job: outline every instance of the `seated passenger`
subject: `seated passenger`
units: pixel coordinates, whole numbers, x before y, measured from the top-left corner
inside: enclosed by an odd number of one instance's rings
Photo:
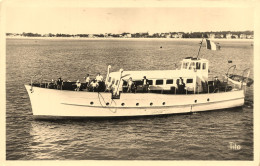
[[[98,91],[98,87],[99,85],[97,81],[95,80],[94,80],[90,83],[91,91],[96,92]]]
[[[75,91],[79,91],[80,90],[81,84],[79,80],[78,79],[76,83],[76,87]]]
[[[49,81],[47,88],[48,87],[50,89],[54,89],[55,84],[53,78],[50,83]]]

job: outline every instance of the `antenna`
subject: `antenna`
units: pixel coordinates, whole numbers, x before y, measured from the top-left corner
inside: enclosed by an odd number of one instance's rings
[[[197,59],[198,59],[200,51],[203,41],[204,37],[202,35],[202,41],[199,43],[201,44],[198,52]]]

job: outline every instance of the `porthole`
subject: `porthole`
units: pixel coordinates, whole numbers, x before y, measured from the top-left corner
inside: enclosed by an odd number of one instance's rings
[[[91,101],[90,104],[93,105],[95,103]]]
[[[139,106],[139,103],[136,103],[136,106]]]
[[[121,103],[121,106],[124,106],[125,104],[126,103]]]
[[[208,101],[210,101],[209,97],[207,100]]]
[[[162,105],[165,105],[167,103],[163,102]]]
[[[109,104],[107,101],[106,105],[108,106]]]
[[[197,100],[194,100],[195,103],[197,103]]]
[[[151,106],[154,104],[151,102],[150,105]]]

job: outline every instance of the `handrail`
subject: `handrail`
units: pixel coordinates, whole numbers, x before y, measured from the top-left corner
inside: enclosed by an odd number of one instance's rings
[[[229,68],[226,74],[227,74],[227,83],[225,89],[226,90],[228,83],[229,75],[229,71],[232,67],[233,69],[234,67],[233,72],[232,74],[234,75],[234,72],[236,68],[236,65],[233,65],[230,67]]]
[[[231,67],[230,66],[227,72],[227,76],[229,76],[229,70],[232,68],[234,68],[233,71],[233,75],[236,68],[236,65],[232,65]]]
[[[241,90],[243,86],[243,83],[244,83],[244,79],[245,78],[244,75],[246,73],[247,70],[247,76],[246,76],[246,81],[245,82],[247,84],[248,81],[248,78],[250,74],[250,68],[246,68],[245,70],[243,70],[243,74],[242,74]],[[245,88],[245,92],[246,92],[246,88]],[[246,87],[246,86],[245,87]]]

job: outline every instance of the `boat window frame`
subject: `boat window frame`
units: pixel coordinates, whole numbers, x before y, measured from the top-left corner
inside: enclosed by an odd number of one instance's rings
[[[159,79],[155,81],[155,85],[164,85],[164,79]],[[158,84],[157,81],[162,81],[162,84]]]
[[[207,63],[205,62],[203,62],[202,66],[202,70],[206,70],[207,68]]]
[[[193,78],[187,78],[186,80],[186,84],[192,84],[193,82]],[[191,80],[191,82],[189,81],[188,83],[188,80]]]
[[[183,69],[188,69],[188,67],[190,62],[183,62]]]
[[[196,63],[195,62],[191,62],[189,66],[189,70],[191,70],[195,68],[196,67]]]
[[[174,79],[166,79],[166,85],[169,85],[174,84]],[[168,81],[172,81],[172,83],[167,83]]]
[[[153,80],[148,80],[148,84],[150,85],[153,85]]]
[[[196,65],[195,66],[197,70],[200,70],[201,68],[201,62],[196,62]],[[199,64],[199,65],[198,66],[198,64]]]

